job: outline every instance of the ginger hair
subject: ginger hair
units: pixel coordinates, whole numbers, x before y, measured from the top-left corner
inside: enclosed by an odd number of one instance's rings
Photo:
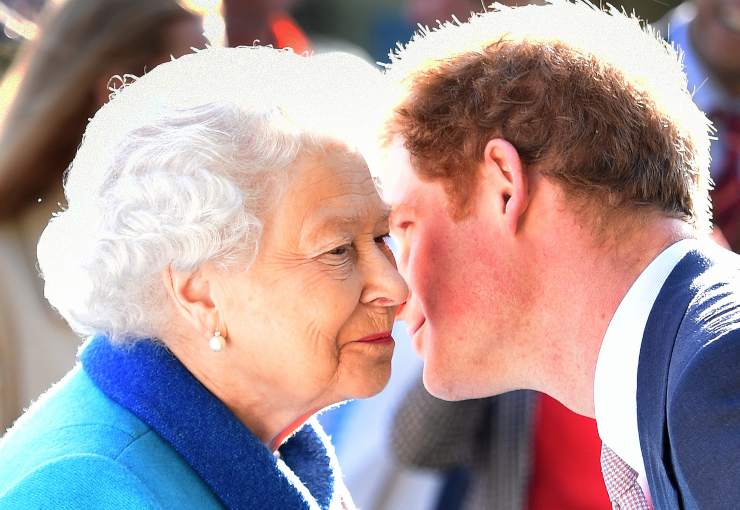
[[[502,137],[514,145],[528,173],[535,171],[561,184],[567,195],[583,204],[596,205],[601,217],[649,208],[682,219],[700,229],[708,229],[708,126],[706,118],[692,102],[676,52],[634,20],[616,11],[604,12],[584,2],[553,1],[552,5],[511,9],[496,4],[492,11],[478,15],[465,24],[449,23],[433,31],[424,30],[394,56],[387,75],[401,86],[402,94],[386,124],[385,141],[401,136],[415,170],[422,179],[443,181],[450,199],[453,217],[462,218],[470,211],[485,146],[490,139]],[[549,25],[538,34],[539,22]],[[568,32],[580,30],[575,37]]]

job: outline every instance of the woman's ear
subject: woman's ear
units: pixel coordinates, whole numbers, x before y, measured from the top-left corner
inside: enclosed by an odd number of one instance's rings
[[[509,142],[500,138],[489,140],[485,148],[484,153],[483,168],[487,184],[492,187],[495,201],[503,218],[507,229],[513,236],[517,233],[520,221],[529,204],[528,183],[517,149]]]
[[[172,301],[175,309],[186,322],[197,331],[201,332],[206,337],[213,335],[215,331],[219,329],[219,322],[218,311],[212,298],[213,283],[201,268],[191,272],[177,271],[169,266],[162,271],[163,282]]]

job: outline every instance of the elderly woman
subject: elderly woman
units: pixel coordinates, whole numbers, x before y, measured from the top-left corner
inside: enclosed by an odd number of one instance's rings
[[[0,442],[0,508],[162,508],[321,509],[350,507],[328,440],[312,417],[319,409],[347,399],[374,395],[388,380],[394,343],[390,333],[396,308],[408,294],[385,243],[388,216],[357,147],[359,128],[372,124],[357,98],[360,91],[372,90],[380,77],[372,67],[344,55],[305,57],[270,48],[210,49],[164,64],[120,91],[91,120],[65,185],[68,207],[47,226],[38,248],[46,296],[78,333],[91,337],[80,352],[81,363],[28,410]]]

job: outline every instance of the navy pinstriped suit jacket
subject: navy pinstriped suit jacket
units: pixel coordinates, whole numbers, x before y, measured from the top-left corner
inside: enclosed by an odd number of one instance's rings
[[[640,441],[653,503],[656,509],[740,509],[740,256],[723,249],[701,246],[689,252],[676,266],[662,288],[651,311],[644,333],[638,369],[637,406]]]

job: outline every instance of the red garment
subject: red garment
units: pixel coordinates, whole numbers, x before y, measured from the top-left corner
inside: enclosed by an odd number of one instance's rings
[[[232,47],[241,46],[250,46],[255,44],[268,45],[278,48],[292,48],[296,54],[302,54],[310,50],[310,44],[308,38],[292,17],[286,11],[275,11],[273,5],[269,2],[262,1],[256,2],[247,2],[243,0],[222,0],[222,11],[226,31],[227,45]]]
[[[271,29],[276,42],[276,47],[281,48],[292,48],[295,53],[301,54],[310,50],[309,40],[301,29],[289,15],[281,13],[272,16],[270,21]]]
[[[721,133],[724,151],[722,172],[714,190],[711,192],[714,222],[721,230],[733,251],[740,252],[740,179],[738,175],[738,165],[740,161],[740,114],[731,115],[716,112],[711,115],[714,122],[725,128]]]
[[[534,417],[535,423],[533,448],[534,452],[534,463],[532,476],[529,486],[529,510],[611,510],[612,506],[609,500],[600,466],[601,441],[598,435],[595,420],[575,414],[550,396],[542,394],[538,400]]]

